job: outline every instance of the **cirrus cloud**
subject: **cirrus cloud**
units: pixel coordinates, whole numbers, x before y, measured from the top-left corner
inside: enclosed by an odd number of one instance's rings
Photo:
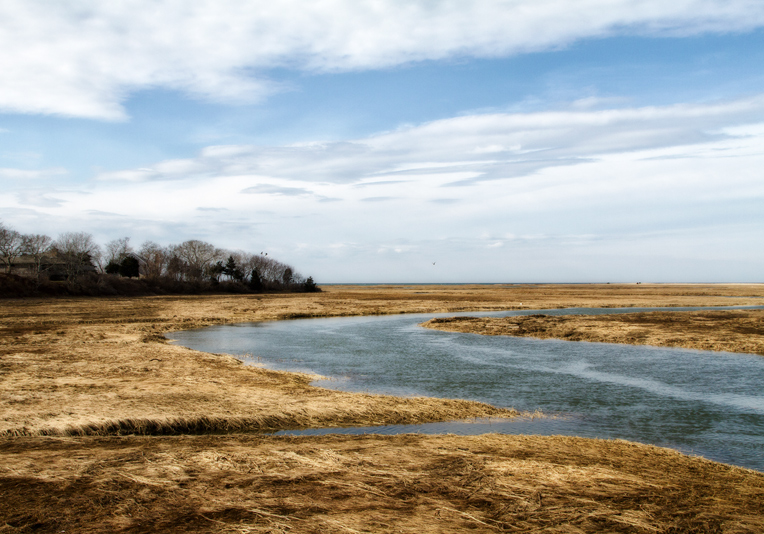
[[[403,190],[408,182],[422,182],[428,175],[448,178],[442,185],[454,186],[533,175],[544,169],[575,166],[615,154],[683,147],[692,155],[694,146],[752,135],[740,125],[764,122],[764,94],[753,97],[718,103],[583,111],[553,111],[530,113],[473,115],[440,120],[358,139],[328,143],[307,143],[284,146],[237,145],[207,147],[195,158],[159,162],[151,168],[118,171],[98,175],[101,180],[142,182],[147,181],[207,180],[227,176],[321,184],[348,184],[365,188],[390,186],[391,190]],[[266,185],[251,185],[247,192],[271,192]],[[303,194],[305,190],[287,190],[282,182],[280,194]],[[489,155],[475,148],[493,147]],[[683,152],[674,150],[670,157],[682,157]],[[669,157],[655,151],[651,157]]]

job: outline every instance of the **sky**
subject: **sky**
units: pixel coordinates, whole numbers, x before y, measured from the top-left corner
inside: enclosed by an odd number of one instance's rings
[[[89,232],[101,243],[127,236],[136,247],[148,239],[164,245],[197,238],[231,250],[263,251],[321,283],[764,282],[764,2],[757,0],[403,0],[274,0],[268,3],[238,0],[124,0],[120,2],[37,0],[3,0],[0,8],[0,221],[23,233]]]

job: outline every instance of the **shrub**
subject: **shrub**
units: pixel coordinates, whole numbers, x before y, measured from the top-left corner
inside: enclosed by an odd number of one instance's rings
[[[319,287],[316,284],[311,276],[309,276],[303,285],[303,290],[306,292],[317,292],[321,291]]]
[[[114,275],[119,274],[120,270],[120,264],[113,260],[111,260],[106,266],[104,270],[107,274],[111,274]]]
[[[123,260],[119,266],[118,273],[119,271],[120,276],[128,278],[138,278],[140,273],[140,266],[139,262],[135,257],[131,256],[126,256]]]

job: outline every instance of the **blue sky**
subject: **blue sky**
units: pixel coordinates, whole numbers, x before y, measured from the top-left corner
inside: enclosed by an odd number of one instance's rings
[[[267,9],[243,1],[178,3],[136,0],[106,7],[97,2],[8,2],[0,11],[0,136],[0,220],[27,234],[89,231],[102,243],[128,235],[135,246],[148,239],[167,245],[196,237],[230,249],[263,250],[322,282],[417,282],[764,281],[764,5],[747,1],[630,2],[618,1],[366,2],[280,0]]]

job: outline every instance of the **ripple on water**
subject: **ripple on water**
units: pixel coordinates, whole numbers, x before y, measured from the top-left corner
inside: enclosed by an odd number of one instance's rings
[[[575,435],[585,437],[620,438],[674,448],[721,461],[764,471],[764,360],[761,356],[649,347],[451,333],[423,329],[417,324],[429,318],[454,314],[431,314],[298,320],[244,325],[226,325],[172,334],[179,344],[203,351],[256,356],[259,363],[278,369],[307,372],[332,377],[318,384],[340,390],[472,399],[531,412],[539,409],[546,413],[562,414],[560,418],[508,421],[498,420],[386,426],[369,428],[303,430],[299,433],[400,433],[404,432],[477,434],[489,432]],[[649,312],[650,308],[621,310],[609,309],[542,310],[545,314]],[[520,312],[463,313],[459,315],[499,316],[538,313],[537,309]]]

